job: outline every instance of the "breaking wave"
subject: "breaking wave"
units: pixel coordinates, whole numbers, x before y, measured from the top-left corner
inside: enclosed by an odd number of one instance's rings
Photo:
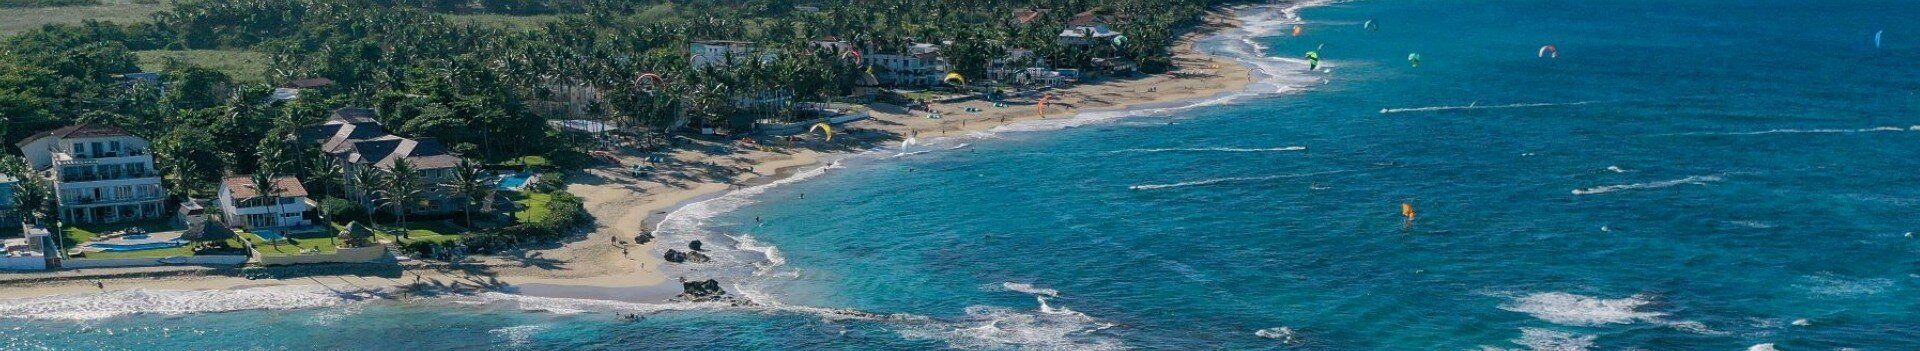
[[[1543,107],[1573,106],[1600,103],[1603,101],[1579,101],[1581,102],[1559,103],[1521,103],[1498,105],[1480,105],[1476,104],[1448,106],[1436,106],[1401,108],[1384,108],[1380,110],[1381,114],[1427,112],[1470,110],[1493,109],[1528,108]]]
[[[1287,146],[1289,147],[1265,148],[1230,148],[1224,147],[1202,148],[1165,148],[1143,149],[1127,149],[1110,151],[1107,153],[1154,153],[1177,152],[1219,152],[1242,153],[1265,152],[1279,152],[1304,151],[1308,148],[1304,146]]]
[[[1583,335],[1541,328],[1523,327],[1521,336],[1509,341],[1526,348],[1520,349],[1514,349],[1486,346],[1482,346],[1482,351],[1580,351],[1589,350],[1594,344],[1596,337],[1592,335]]]
[[[1624,190],[1647,189],[1662,188],[1680,185],[1693,184],[1704,184],[1724,180],[1719,176],[1708,175],[1706,176],[1692,176],[1680,179],[1643,183],[1615,185],[1609,185],[1571,190],[1573,195],[1590,195],[1601,194]]]
[[[1163,184],[1145,184],[1129,186],[1130,190],[1149,190],[1210,185],[1224,183],[1271,180],[1303,177],[1338,173],[1342,171],[1332,171],[1328,172],[1322,172],[1310,173],[1252,177],[1233,177],[1209,179]]]
[[[1019,292],[1037,296],[1058,297],[1059,293],[1057,290],[1048,288],[1040,288],[1030,284],[1025,283],[1007,282],[1003,282],[1000,287],[1010,291]]]
[[[0,318],[90,320],[137,314],[154,314],[171,315],[252,310],[287,310],[339,306],[378,298],[374,292],[337,292],[321,286],[302,286],[279,286],[218,290],[195,290],[189,291],[132,289],[80,295],[61,295],[9,300],[0,300]]]
[[[1651,302],[1640,296],[1617,299],[1606,299],[1561,292],[1548,292],[1527,295],[1498,306],[1504,310],[1525,313],[1542,320],[1557,324],[1573,326],[1594,326],[1610,324],[1629,324],[1640,321],[1656,321],[1666,313],[1641,311],[1642,308],[1648,306]]]
[[[1894,132],[1920,132],[1920,124],[1906,127],[1886,126],[1869,128],[1843,129],[1824,128],[1820,129],[1774,129],[1761,131],[1741,132],[1699,132],[1663,134],[1663,136],[1748,136],[1778,134],[1826,134],[1849,133],[1871,133]]]

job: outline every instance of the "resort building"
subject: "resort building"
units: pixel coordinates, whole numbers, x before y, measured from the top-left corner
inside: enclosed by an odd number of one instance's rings
[[[376,192],[385,188],[378,185],[358,184],[351,181],[353,175],[364,169],[370,169],[383,175],[390,175],[395,164],[405,162],[419,174],[419,185],[424,195],[420,205],[409,207],[407,213],[443,214],[462,210],[461,202],[455,195],[439,186],[451,178],[461,159],[433,138],[406,138],[390,134],[374,119],[375,111],[365,108],[350,107],[337,109],[326,123],[304,129],[299,137],[303,140],[319,144],[322,151],[333,157],[341,166],[342,173],[348,180],[346,188],[348,196],[365,206],[378,208],[392,214],[399,214],[400,208],[386,205]]]
[[[273,179],[270,187],[257,186],[252,177],[229,177],[220,184],[218,192],[218,205],[226,222],[236,227],[252,229],[307,226],[313,225],[317,203],[307,197],[307,191],[296,177],[281,177]],[[270,190],[274,193],[262,194],[259,190]]]
[[[1120,32],[1112,30],[1109,26],[1112,20],[1105,16],[1097,15],[1089,11],[1076,14],[1069,22],[1067,27],[1058,35],[1057,42],[1064,45],[1088,45],[1094,43],[1103,43],[1110,42],[1114,37],[1121,36]]]
[[[756,49],[751,42],[739,41],[707,40],[703,41],[695,41],[689,45],[691,67],[701,69],[710,66],[726,67],[735,64],[746,62],[745,60],[756,59],[763,63],[770,62],[780,57],[773,51]]]
[[[904,53],[870,53],[862,56],[864,62],[872,67],[872,72],[880,84],[894,86],[928,86],[939,84],[949,70],[949,65],[940,55],[940,46],[929,43],[916,43],[909,46]]]
[[[1020,26],[1030,25],[1042,19],[1051,10],[1047,9],[1031,9],[1025,9],[1017,10],[1013,12],[1010,24]]]
[[[81,124],[36,134],[16,144],[36,174],[49,180],[58,201],[62,220],[69,223],[102,223],[165,217],[170,213],[163,209],[166,193],[151,154],[149,141],[116,127],[93,124]]]

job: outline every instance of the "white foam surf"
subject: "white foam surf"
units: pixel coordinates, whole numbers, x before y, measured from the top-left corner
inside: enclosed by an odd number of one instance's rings
[[[1255,336],[1268,339],[1277,340],[1289,344],[1294,343],[1297,335],[1295,331],[1289,327],[1285,326],[1262,329],[1255,331]]]
[[[1652,303],[1641,296],[1635,296],[1617,299],[1606,299],[1561,292],[1549,292],[1525,295],[1498,307],[1504,310],[1525,313],[1542,320],[1557,324],[1573,326],[1594,326],[1612,324],[1629,324],[1641,321],[1656,321],[1667,314],[1640,310]]]
[[[1764,343],[1758,344],[1748,347],[1746,351],[1778,351],[1774,343]]]
[[[1129,186],[1130,190],[1150,190],[1210,185],[1228,183],[1272,180],[1305,177],[1338,173],[1343,171],[1330,171],[1328,172],[1321,172],[1309,173],[1251,177],[1234,177],[1218,178],[1163,184],[1144,184]]]
[[[1523,327],[1521,336],[1509,341],[1525,348],[1519,349],[1503,348],[1488,346],[1482,346],[1483,351],[1585,351],[1593,347],[1596,336],[1576,334],[1568,332],[1539,328]]]
[[[1882,278],[1876,278],[1858,279],[1842,277],[1830,274],[1823,274],[1803,277],[1804,282],[1795,285],[1809,292],[1819,295],[1838,297],[1852,297],[1879,294],[1897,286],[1894,280]]]
[[[110,291],[96,294],[60,295],[21,299],[0,300],[0,318],[89,320],[136,314],[154,314],[171,315],[252,310],[289,310],[339,306],[379,298],[369,292],[336,292],[322,286],[280,286],[217,290],[195,290],[191,291],[134,289]]]
[[[1680,179],[1643,183],[1599,186],[1572,190],[1572,195],[1590,195],[1601,194],[1624,190],[1647,189],[1653,189],[1692,184],[1702,185],[1723,180],[1720,176],[1710,175],[1703,176],[1692,176]]]
[[[1461,105],[1415,107],[1403,108],[1383,108],[1378,112],[1382,114],[1429,112],[1470,110],[1526,108],[1549,107],[1574,106],[1600,103],[1603,101],[1581,101],[1579,102],[1555,103],[1520,103],[1496,105],[1481,105],[1477,104]]]
[[[1000,286],[1007,290],[1039,296],[1058,297],[1059,293],[1057,290],[1048,288],[1040,288],[1028,283],[1004,282]]]
[[[1743,132],[1698,132],[1661,134],[1665,136],[1752,136],[1782,134],[1841,134],[1864,133],[1911,132],[1920,132],[1920,124],[1906,127],[1888,126],[1865,128],[1854,128],[1850,129],[1832,128],[1806,129],[1794,129],[1790,128]]]
[[[1210,152],[1243,153],[1282,152],[1303,151],[1308,150],[1305,146],[1290,146],[1286,147],[1266,148],[1240,148],[1220,147],[1198,148],[1163,148],[1141,149],[1128,149],[1108,151],[1108,153],[1159,153],[1182,152]]]

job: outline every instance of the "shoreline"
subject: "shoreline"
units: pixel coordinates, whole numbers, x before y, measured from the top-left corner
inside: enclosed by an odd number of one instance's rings
[[[1031,99],[1010,100],[1001,107],[980,99],[933,106],[944,118],[930,119],[924,113],[882,103],[871,104],[872,118],[844,124],[832,144],[809,141],[771,150],[753,150],[727,143],[687,139],[690,144],[671,150],[667,168],[679,168],[646,180],[632,179],[614,167],[593,168],[568,174],[567,192],[581,197],[594,221],[590,230],[555,247],[517,250],[460,264],[403,263],[383,272],[366,272],[339,265],[256,268],[268,272],[295,272],[344,268],[342,273],[287,274],[281,278],[252,279],[216,274],[236,268],[162,267],[140,275],[138,269],[96,269],[20,274],[36,275],[15,281],[0,273],[0,299],[20,299],[135,289],[203,291],[285,286],[319,286],[340,294],[355,292],[406,296],[491,291],[537,297],[606,300],[647,303],[667,302],[680,291],[663,271],[662,237],[644,244],[630,244],[635,234],[654,231],[674,213],[699,203],[732,194],[739,190],[788,180],[829,160],[889,148],[905,137],[925,133],[931,138],[958,137],[1013,128],[1038,121],[1084,122],[1084,114],[1143,110],[1161,104],[1182,108],[1246,92],[1260,74],[1252,63],[1199,50],[1199,43],[1241,26],[1240,12],[1256,5],[1236,5],[1215,8],[1198,24],[1184,32],[1171,50],[1176,73],[1099,81],[1053,91],[1055,102],[1041,115]],[[624,164],[639,164],[644,158],[641,152],[626,150],[615,156]],[[737,149],[735,153],[715,156],[702,151],[712,147]],[[91,272],[132,276],[89,279]],[[760,137],[761,143],[774,144],[776,138]],[[95,288],[95,281],[106,283],[106,289]]]

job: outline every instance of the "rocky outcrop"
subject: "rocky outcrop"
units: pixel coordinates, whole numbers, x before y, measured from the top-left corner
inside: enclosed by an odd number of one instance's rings
[[[642,245],[646,244],[655,238],[651,233],[644,232],[637,235],[633,238],[635,244]]]
[[[720,286],[717,280],[710,279],[702,281],[683,281],[683,293],[678,296],[681,300],[698,302],[701,301],[711,301],[727,298],[727,293]]]
[[[711,261],[710,257],[702,253],[695,251],[682,252],[674,249],[668,249],[665,253],[663,258],[668,262],[675,263],[705,263]]]
[[[692,251],[703,251],[702,249],[703,243],[698,240],[694,240],[689,243],[689,249]]]

